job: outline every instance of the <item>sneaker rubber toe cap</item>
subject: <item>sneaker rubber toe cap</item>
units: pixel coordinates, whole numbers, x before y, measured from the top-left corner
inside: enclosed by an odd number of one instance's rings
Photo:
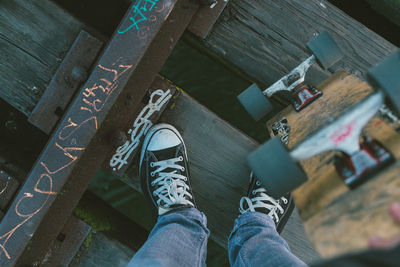
[[[180,139],[172,130],[168,129],[160,129],[152,136],[147,148],[148,151],[157,151],[169,148],[174,147],[182,143]]]

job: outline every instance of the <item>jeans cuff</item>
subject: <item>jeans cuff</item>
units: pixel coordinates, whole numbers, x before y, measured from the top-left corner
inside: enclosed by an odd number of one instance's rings
[[[173,216],[177,214],[181,215],[191,220],[195,220],[199,222],[203,227],[207,229],[207,219],[204,213],[199,211],[197,208],[191,207],[182,207],[184,208],[180,208],[174,209],[158,217],[158,221],[165,219],[166,219],[170,216]]]
[[[271,228],[276,229],[276,226],[273,220],[266,214],[259,212],[255,211],[255,212],[248,211],[238,217],[235,221],[235,228],[251,223],[253,224],[256,223],[262,224],[268,227],[273,227]]]

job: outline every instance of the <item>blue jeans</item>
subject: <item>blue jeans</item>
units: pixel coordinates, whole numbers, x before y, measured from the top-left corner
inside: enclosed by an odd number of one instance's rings
[[[157,222],[149,236],[148,240],[134,256],[127,267],[138,266],[205,266],[207,242],[209,231],[206,226],[207,221],[204,214],[194,208],[184,208],[166,214],[159,217]],[[233,230],[228,241],[228,251],[230,264],[233,266],[306,266],[304,263],[291,253],[288,245],[285,240],[280,237],[275,228],[275,225],[271,218],[265,214],[257,212],[248,212],[236,218]]]

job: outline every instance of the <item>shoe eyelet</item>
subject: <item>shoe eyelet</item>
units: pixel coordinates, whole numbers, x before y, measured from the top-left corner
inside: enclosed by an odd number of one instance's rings
[[[154,172],[152,172],[150,173],[151,177],[154,177],[155,173],[154,175]]]
[[[261,183],[258,181],[256,181],[256,185],[259,186],[261,186]]]
[[[150,162],[150,167],[154,167],[154,162]]]
[[[181,171],[185,171],[185,167],[183,167],[182,166]]]
[[[181,156],[178,157],[179,161],[183,161],[183,157]]]
[[[151,186],[154,186],[154,182],[151,182]]]
[[[253,195],[256,195],[256,193],[254,189],[252,192]]]

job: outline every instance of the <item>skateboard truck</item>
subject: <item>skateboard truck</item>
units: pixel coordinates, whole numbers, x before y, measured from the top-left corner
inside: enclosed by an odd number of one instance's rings
[[[307,46],[313,54],[286,75],[262,92],[256,84],[251,85],[248,89],[242,92],[237,98],[247,111],[255,120],[259,120],[273,109],[272,103],[270,102],[269,98],[276,93],[286,91],[291,95],[291,101],[293,106],[296,111],[302,110],[322,95],[321,91],[314,87],[309,86],[304,83],[306,74],[309,68],[317,61],[322,68],[327,69],[337,62],[343,56],[339,48],[327,32],[323,32],[308,42]]]
[[[276,82],[271,86],[262,92],[265,96],[270,97],[274,94],[280,91],[289,91],[292,95],[292,104],[295,110],[299,111],[306,107],[312,102],[322,95],[322,92],[317,89],[317,88],[309,86],[304,83],[306,73],[310,67],[314,64],[316,60],[314,55],[312,55],[289,73]]]
[[[335,155],[335,167],[347,186],[352,189],[359,185],[381,169],[394,161],[393,155],[377,141],[365,136],[360,144],[359,137],[363,128],[367,123],[378,111],[382,105],[384,100],[384,96],[382,92],[377,92],[370,96],[359,104],[351,109],[340,117],[333,123],[323,128],[310,138],[303,142],[289,153],[294,160],[299,161],[308,158],[325,151],[332,150],[336,150],[340,151],[340,155]]]
[[[335,156],[335,168],[343,179],[345,184],[350,188],[353,189],[370,178],[375,174],[389,165],[394,162],[394,158],[392,154],[377,141],[366,137],[364,141],[360,146],[360,150],[354,154],[350,156],[342,152],[340,156]]]
[[[322,92],[317,89],[317,88],[312,86],[310,87],[303,84],[302,84],[297,87],[293,90],[297,98],[292,101],[293,108],[297,111],[299,111],[303,109],[310,104],[319,97],[322,96]]]

